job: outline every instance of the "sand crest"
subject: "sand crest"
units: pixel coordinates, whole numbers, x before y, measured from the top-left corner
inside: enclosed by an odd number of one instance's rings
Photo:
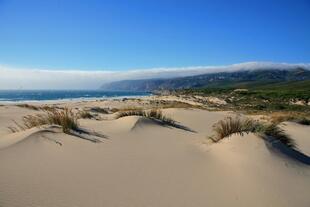
[[[0,207],[23,206],[67,207],[72,206],[129,206],[136,207],[141,206],[184,207],[193,206],[197,207],[214,206],[270,206],[289,207],[293,206],[308,207],[310,202],[308,194],[310,187],[310,167],[287,157],[273,149],[262,139],[252,134],[241,137],[235,135],[216,144],[206,143],[206,137],[212,133],[212,124],[226,116],[231,115],[231,112],[212,112],[196,109],[167,109],[163,111],[167,116],[172,117],[179,123],[190,128],[195,132],[160,125],[152,120],[135,116],[122,118],[114,120],[94,120],[86,119],[80,120],[81,126],[104,134],[108,137],[99,143],[95,143],[65,134],[56,128],[38,129],[31,129],[13,134],[2,131],[0,155]],[[306,136],[309,128],[286,124],[286,128],[298,141],[298,145],[304,153],[309,153],[307,147],[310,143]],[[0,119],[2,122],[9,123],[9,119]],[[25,109],[19,108],[24,113]]]

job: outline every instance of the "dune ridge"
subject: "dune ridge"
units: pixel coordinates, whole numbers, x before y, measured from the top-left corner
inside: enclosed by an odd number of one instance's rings
[[[49,207],[56,206],[62,207],[75,206],[176,206],[181,207],[193,206],[197,207],[214,206],[275,206],[288,207],[295,206],[308,207],[310,201],[308,194],[310,187],[310,166],[292,159],[269,146],[266,141],[253,134],[242,136],[235,135],[218,143],[214,144],[207,141],[207,135],[212,134],[212,124],[235,113],[231,112],[213,112],[197,109],[171,109],[163,109],[164,114],[172,118],[179,123],[194,130],[195,133],[171,127],[166,127],[150,119],[144,117],[132,116],[115,119],[79,119],[80,126],[107,136],[103,142],[96,143],[63,133],[59,127],[51,127],[44,129],[35,128],[13,134],[3,130],[0,140],[0,146],[5,146],[0,149],[0,207],[15,206],[45,206]],[[286,122],[284,127],[296,141],[301,151],[307,155],[310,140],[305,137],[310,129]],[[96,102],[91,102],[83,104],[89,106],[101,104]],[[8,119],[2,118],[1,123],[10,123]],[[70,107],[75,107],[77,103],[66,103]],[[24,108],[19,108],[21,114],[26,113]],[[5,112],[0,107],[0,115]]]

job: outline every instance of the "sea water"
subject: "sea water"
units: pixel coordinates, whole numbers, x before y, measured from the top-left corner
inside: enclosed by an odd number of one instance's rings
[[[0,102],[15,102],[38,101],[45,101],[68,100],[85,100],[100,99],[111,98],[134,97],[147,96],[151,94],[147,92],[141,92],[119,91],[113,91],[91,90],[0,90]]]

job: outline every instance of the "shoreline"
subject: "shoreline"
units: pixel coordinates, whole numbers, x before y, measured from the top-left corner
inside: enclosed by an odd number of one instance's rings
[[[4,104],[27,103],[57,103],[61,102],[82,101],[90,101],[110,99],[132,98],[136,98],[141,97],[152,95],[152,93],[148,92],[142,92],[120,91],[116,91],[94,90],[0,90],[0,104]]]
[[[103,97],[85,98],[81,98],[63,99],[58,99],[40,100],[29,100],[11,101],[2,101],[0,98],[0,104],[6,105],[25,104],[29,103],[34,104],[42,104],[40,103],[47,104],[53,104],[73,102],[91,101],[95,101],[114,100],[114,99],[117,100],[127,98],[132,98],[134,99],[148,97],[154,96],[155,95],[151,94],[150,95],[124,96]]]

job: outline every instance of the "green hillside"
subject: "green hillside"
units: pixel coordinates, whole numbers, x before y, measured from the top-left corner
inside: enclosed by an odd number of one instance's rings
[[[289,70],[272,69],[250,70],[246,70],[230,72],[225,72],[211,73],[193,76],[184,77],[180,78],[158,79],[127,80],[118,81],[110,83],[104,84],[100,89],[107,90],[137,91],[146,91],[169,90],[187,89],[196,88],[225,88],[229,87],[240,88],[255,86],[260,86],[268,84],[286,82],[292,82],[297,81],[310,80],[310,71],[299,67]]]
[[[310,113],[310,80],[303,81],[297,81],[274,83],[264,83],[266,84],[258,83],[248,83],[240,85],[229,85],[225,87],[213,88],[186,89],[182,90],[177,90],[178,94],[194,95],[211,96],[215,96],[225,100],[230,108],[234,109],[245,110],[255,110],[262,111],[260,110],[275,111],[298,111],[303,112]],[[298,102],[300,104],[295,104]]]

